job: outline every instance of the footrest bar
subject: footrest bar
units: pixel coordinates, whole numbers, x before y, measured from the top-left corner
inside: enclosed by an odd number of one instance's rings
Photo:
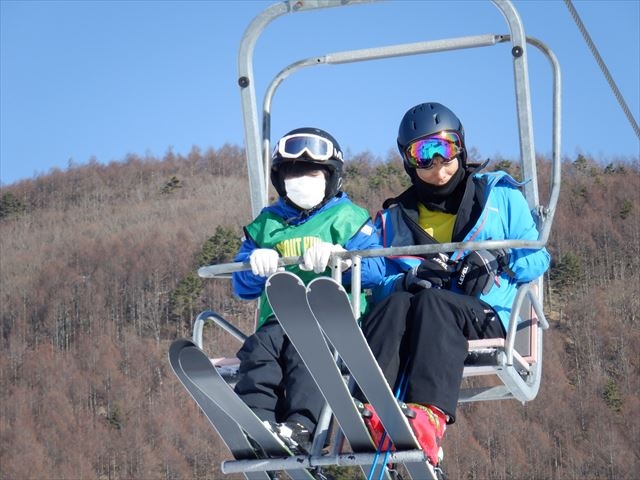
[[[224,461],[221,465],[222,472],[226,474],[247,472],[266,471],[289,470],[311,468],[322,466],[352,466],[373,464],[376,453],[345,453],[337,455],[315,456],[296,456],[281,458]],[[386,463],[399,463],[425,461],[425,456],[423,450],[408,450],[410,451],[391,452]]]

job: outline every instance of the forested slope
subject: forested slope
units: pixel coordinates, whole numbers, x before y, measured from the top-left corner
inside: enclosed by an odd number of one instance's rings
[[[199,265],[230,261],[239,243],[241,228],[251,217],[242,149],[232,146],[202,152],[195,147],[186,158],[167,153],[162,159],[131,156],[120,163],[75,166],[3,187],[0,202],[0,290],[2,338],[0,364],[0,479],[197,479],[240,478],[220,474],[220,461],[231,457],[170,370],[166,355],[172,339],[191,335],[191,320],[201,309],[215,309],[247,332],[251,329],[254,304],[233,299],[228,280],[201,280],[194,274]],[[640,176],[638,161],[605,165],[581,156],[564,162],[561,198],[549,247],[553,257],[545,308],[552,326],[546,336],[543,383],[537,399],[524,406],[512,400],[460,406],[458,422],[445,435],[445,466],[451,479],[636,479],[640,470],[640,361],[638,353],[640,330],[638,287],[640,279]],[[384,198],[400,192],[407,180],[398,157],[380,160],[363,153],[348,162],[346,190],[374,214]],[[205,332],[207,348],[212,355],[233,355],[240,344],[213,327]],[[549,161],[540,158],[541,191],[544,202]],[[498,166],[514,170],[509,162],[502,160]]]

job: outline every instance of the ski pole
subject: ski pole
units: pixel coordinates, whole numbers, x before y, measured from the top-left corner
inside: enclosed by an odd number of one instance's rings
[[[387,434],[386,430],[385,430],[377,447],[376,453],[374,457],[372,466],[368,476],[366,480],[372,480],[373,475],[376,467],[378,463],[378,459],[382,450]],[[403,398],[406,391],[406,385],[409,381],[405,381],[407,367],[408,361],[404,369],[398,386],[394,395],[397,401],[401,394]],[[386,461],[387,461],[391,451],[391,442],[389,442],[389,446],[387,448],[382,465],[386,465]],[[380,472],[379,480],[381,480],[384,473],[384,466]]]
[[[399,383],[400,383],[396,391],[395,398],[404,401],[405,396],[408,385],[408,379],[407,375],[408,365],[408,360],[407,360]],[[387,464],[388,458],[391,452],[391,444],[390,442],[387,448],[383,462],[383,466]],[[384,470],[381,470],[380,477],[379,475],[378,480],[382,480]]]

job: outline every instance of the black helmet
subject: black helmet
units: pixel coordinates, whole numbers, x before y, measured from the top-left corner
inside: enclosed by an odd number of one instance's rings
[[[461,152],[459,156],[462,168],[466,165],[467,154],[464,141],[464,130],[461,122],[455,114],[449,109],[441,104],[433,102],[423,103],[413,107],[407,111],[401,121],[399,128],[397,142],[399,150],[404,162],[405,169],[411,174],[412,167],[408,165],[405,156],[405,150],[412,142],[422,137],[444,131],[452,131],[456,132],[461,142]]]
[[[283,171],[287,171],[289,166],[311,165],[325,169],[328,174],[327,181],[323,203],[337,195],[342,185],[342,178],[344,161],[342,151],[338,143],[332,135],[318,128],[305,127],[292,130],[282,137],[275,146],[272,156],[270,176],[273,186],[281,197],[286,197]]]

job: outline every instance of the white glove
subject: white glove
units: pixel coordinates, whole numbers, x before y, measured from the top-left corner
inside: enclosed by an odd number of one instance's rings
[[[333,244],[326,242],[319,242],[314,245],[305,251],[303,258],[303,262],[299,266],[301,270],[308,271],[312,270],[316,273],[321,273],[325,271],[328,265],[332,253],[337,252],[342,252],[346,251],[342,246]],[[351,260],[348,260],[342,263],[342,269],[343,271],[347,269],[351,266]]]
[[[260,249],[255,249],[249,257],[250,266],[253,274],[264,277],[268,277],[278,270],[279,253],[274,249],[262,248]]]

